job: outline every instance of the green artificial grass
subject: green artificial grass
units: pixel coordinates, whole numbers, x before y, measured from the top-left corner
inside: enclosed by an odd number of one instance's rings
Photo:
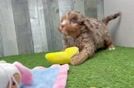
[[[76,66],[70,66],[69,75],[67,83],[67,88],[134,88],[134,48],[131,48],[117,47],[116,50],[112,51],[107,50],[103,50],[96,53],[95,56],[88,60],[84,63],[80,65]],[[38,54],[25,55],[13,56],[5,57],[1,57],[0,60],[5,60],[8,62],[10,62],[19,61],[25,65],[30,68],[32,68],[39,65],[42,65],[46,67],[49,67],[51,64],[47,62],[44,58],[44,53],[40,53]]]

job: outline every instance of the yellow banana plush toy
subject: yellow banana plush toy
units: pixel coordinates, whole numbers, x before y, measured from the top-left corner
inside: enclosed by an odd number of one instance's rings
[[[66,64],[70,63],[71,58],[75,55],[79,53],[79,49],[76,47],[70,47],[68,48],[63,51],[56,52],[48,53],[45,55],[45,58],[50,62],[54,64]]]

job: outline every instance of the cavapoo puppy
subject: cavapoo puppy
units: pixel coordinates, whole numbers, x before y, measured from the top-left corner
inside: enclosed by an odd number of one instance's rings
[[[65,48],[69,47],[74,46],[78,47],[80,51],[80,53],[74,56],[71,60],[71,64],[73,65],[77,65],[83,63],[88,57],[92,57],[95,53],[96,50],[100,48],[109,48],[110,50],[114,49],[114,45],[113,44],[109,33],[108,30],[107,26],[108,22],[120,16],[120,12],[112,15],[110,16],[108,16],[100,21],[96,19],[84,16],[79,12],[77,11],[70,11],[66,13],[65,14],[61,19],[59,27],[59,30],[63,35],[64,36]]]

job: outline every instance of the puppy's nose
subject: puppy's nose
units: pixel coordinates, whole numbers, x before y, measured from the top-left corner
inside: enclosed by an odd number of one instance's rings
[[[63,20],[61,24],[61,26],[62,28],[69,23],[67,20]]]
[[[61,28],[64,28],[64,25],[61,24]]]

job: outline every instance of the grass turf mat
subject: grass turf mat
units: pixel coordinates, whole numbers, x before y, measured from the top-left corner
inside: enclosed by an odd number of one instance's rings
[[[88,60],[83,64],[76,66],[70,66],[69,75],[69,77],[67,83],[67,88],[133,88],[134,86],[134,48],[131,48],[117,47],[116,50],[112,51],[107,50],[103,50],[96,53],[95,56]],[[1,57],[0,60],[5,60],[8,62],[10,62],[19,61],[25,65],[30,68],[40,65],[42,65],[46,67],[49,67],[51,64],[47,62],[44,58],[44,53],[41,53],[37,54],[25,55],[11,56],[5,57]]]

